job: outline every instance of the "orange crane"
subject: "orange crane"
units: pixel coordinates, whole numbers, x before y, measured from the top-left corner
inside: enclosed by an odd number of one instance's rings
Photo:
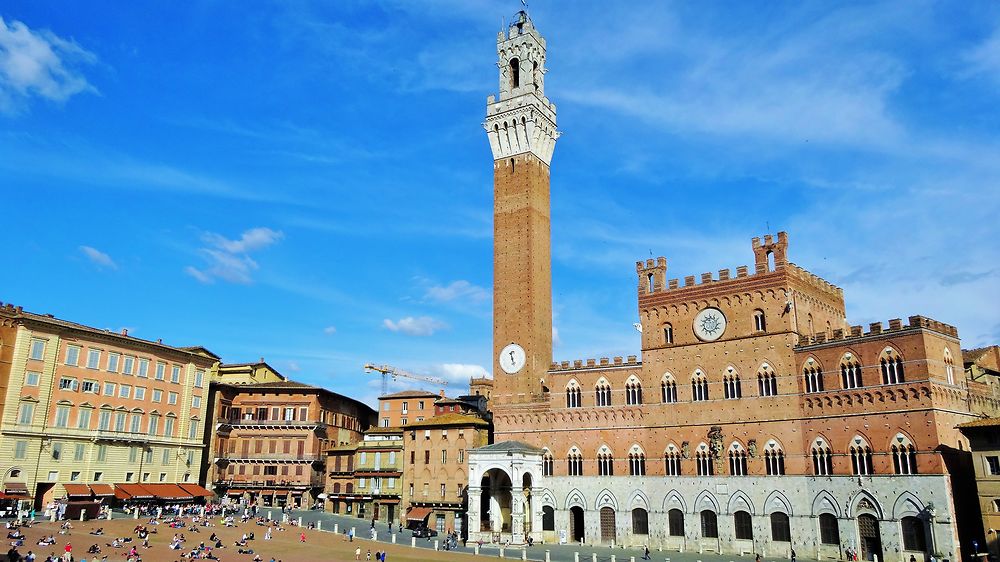
[[[388,391],[388,383],[389,379],[395,380],[400,377],[404,378],[432,383],[443,386],[447,386],[448,382],[442,379],[428,376],[416,375],[386,364],[378,365],[371,363],[366,363],[363,370],[367,373],[377,372],[382,374],[382,381],[381,394],[386,395]]]

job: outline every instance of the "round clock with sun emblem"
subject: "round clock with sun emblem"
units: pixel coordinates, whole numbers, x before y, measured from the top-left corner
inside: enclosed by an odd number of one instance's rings
[[[698,338],[703,341],[714,341],[720,338],[723,334],[727,325],[727,320],[722,311],[716,308],[706,308],[698,313],[695,317],[693,325],[693,331]]]

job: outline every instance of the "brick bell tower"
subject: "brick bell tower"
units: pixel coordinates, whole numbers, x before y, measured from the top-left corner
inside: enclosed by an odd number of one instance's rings
[[[492,401],[495,405],[532,402],[540,398],[542,382],[552,359],[552,333],[549,166],[558,133],[556,129],[556,108],[544,95],[545,43],[525,11],[520,11],[507,31],[498,33],[497,44],[499,79],[499,96],[488,96],[485,126],[494,160],[494,386]]]

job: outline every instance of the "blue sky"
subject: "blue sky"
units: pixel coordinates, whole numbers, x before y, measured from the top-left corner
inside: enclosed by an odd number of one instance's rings
[[[87,5],[15,0],[0,5],[0,185],[5,201],[8,257],[1,299],[43,313],[179,345],[204,345],[234,363],[263,358],[291,377],[371,401],[378,389],[360,365],[371,360],[453,380],[452,394],[491,366],[492,166],[483,123],[486,96],[496,91],[495,34],[520,6],[518,2],[100,2]],[[530,14],[548,42],[547,94],[557,106],[561,137],[552,162],[552,224],[556,360],[638,353],[634,261],[657,254],[668,258],[668,278],[751,263],[750,237],[787,229],[792,261],[845,288],[849,319],[854,325],[919,313],[959,326],[964,348],[1000,342],[1000,225],[1000,6],[993,2],[798,3],[535,2]]]

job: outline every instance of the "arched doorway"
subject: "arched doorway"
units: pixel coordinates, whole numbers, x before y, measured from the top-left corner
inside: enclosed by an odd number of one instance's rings
[[[864,560],[874,560],[874,556],[878,556],[879,561],[883,559],[881,539],[878,520],[873,516],[869,514],[863,514],[858,517],[858,526],[862,558]]]
[[[522,488],[523,508],[521,511],[524,517],[524,533],[531,533],[533,530],[532,524],[533,504],[533,497],[531,496],[532,480],[532,476],[528,473],[524,473],[522,477]]]
[[[494,533],[511,532],[512,483],[508,474],[502,470],[494,468],[488,471],[483,477],[481,483],[481,508],[480,517],[482,530]]]
[[[580,506],[575,506],[570,509],[570,534],[572,542],[584,542],[584,511]]]
[[[616,543],[616,531],[615,510],[611,507],[603,507],[600,511],[601,542],[605,543]]]

